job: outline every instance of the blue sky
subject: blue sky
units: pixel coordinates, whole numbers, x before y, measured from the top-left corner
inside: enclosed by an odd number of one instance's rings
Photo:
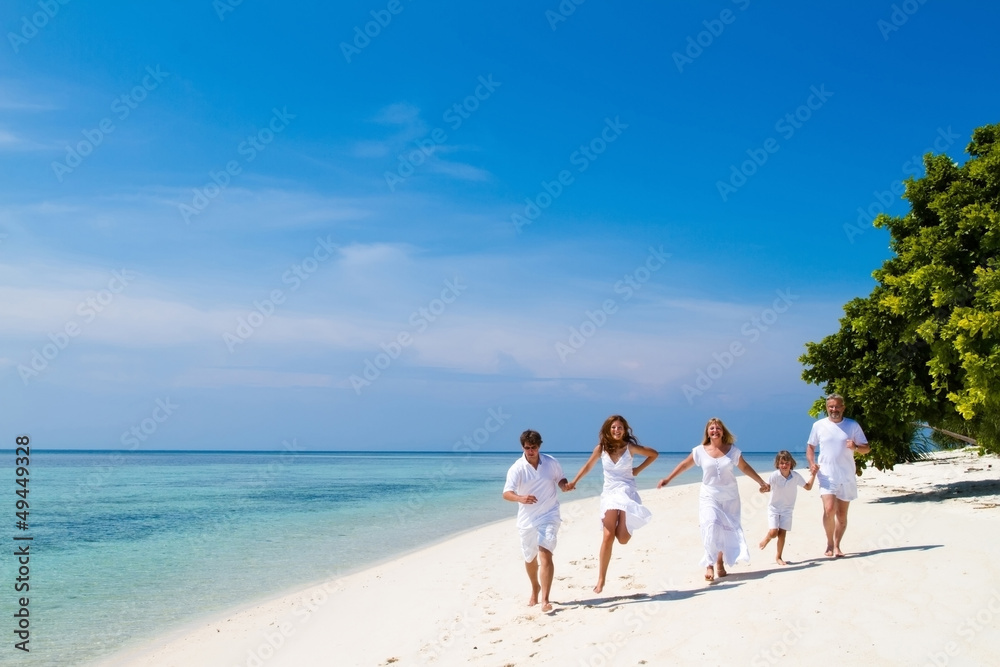
[[[906,212],[898,183],[919,170],[923,152],[945,152],[960,163],[973,128],[1000,121],[994,31],[1000,9],[981,3],[850,3],[789,7],[749,0],[652,6],[648,3],[544,2],[507,6],[403,1],[284,4],[254,0],[140,4],[43,1],[4,4],[0,72],[0,374],[4,442],[29,432],[37,448],[280,449],[286,441],[301,449],[449,449],[463,441],[483,450],[515,450],[522,429],[539,429],[549,450],[586,450],[606,415],[624,413],[643,443],[670,452],[696,445],[707,417],[721,416],[748,450],[803,449],[809,426],[808,408],[820,390],[800,380],[803,345],[835,331],[845,302],[872,289],[871,273],[888,255],[887,234],[871,227],[865,211]]]

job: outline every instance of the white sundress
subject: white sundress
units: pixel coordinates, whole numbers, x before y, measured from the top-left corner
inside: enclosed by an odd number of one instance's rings
[[[739,491],[735,475],[735,469],[742,454],[734,445],[724,457],[712,458],[706,453],[704,447],[700,445],[692,450],[694,461],[703,471],[703,480],[699,497],[699,521],[705,553],[700,564],[706,568],[716,563],[718,552],[722,552],[725,565],[729,566],[736,563],[749,562],[749,554],[740,522],[741,506]]]
[[[600,518],[603,522],[605,513],[609,510],[624,510],[627,530],[630,535],[636,530],[647,524],[651,519],[652,515],[648,508],[641,504],[641,499],[637,491],[633,470],[633,458],[627,446],[616,464],[606,451],[602,451],[601,458],[604,475],[604,484],[600,501]]]

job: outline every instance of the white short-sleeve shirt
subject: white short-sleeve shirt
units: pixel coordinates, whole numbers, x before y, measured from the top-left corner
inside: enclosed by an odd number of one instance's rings
[[[771,489],[769,506],[777,511],[791,510],[794,506],[796,500],[798,487],[804,487],[806,483],[805,479],[796,471],[790,471],[789,477],[785,478],[779,470],[774,470],[768,479]]]
[[[518,503],[517,528],[536,527],[543,524],[560,522],[559,504],[557,494],[558,482],[565,477],[561,466],[555,458],[546,454],[540,454],[537,470],[522,455],[508,470],[504,491],[512,491],[518,495],[533,495],[538,502],[531,504]]]
[[[867,444],[867,439],[859,424],[852,419],[844,418],[839,422],[833,422],[828,418],[823,418],[813,424],[807,443],[819,449],[816,461],[820,467],[820,473],[829,478],[834,485],[844,484],[854,479],[856,471],[853,451],[847,448],[846,442],[849,438],[859,444]]]
[[[729,451],[723,456],[715,458],[708,455],[703,445],[698,445],[692,449],[693,459],[696,465],[703,469],[703,484],[712,487],[724,487],[736,484],[735,470],[738,466],[742,453],[735,445],[731,445]]]

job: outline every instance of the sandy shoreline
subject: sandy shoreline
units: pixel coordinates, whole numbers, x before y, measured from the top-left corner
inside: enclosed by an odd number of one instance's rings
[[[748,479],[740,476],[744,528],[751,551],[751,564],[733,567],[730,576],[709,584],[701,577],[696,485],[641,492],[655,518],[624,547],[616,544],[605,592],[592,593],[599,540],[598,499],[573,500],[573,494],[563,494],[563,523],[555,556],[554,613],[546,614],[525,605],[529,589],[520,558],[512,504],[510,521],[492,524],[366,570],[205,622],[190,631],[163,638],[99,663],[109,665],[485,665],[639,665],[670,660],[682,664],[816,664],[971,665],[992,663],[1000,650],[1000,571],[992,564],[1000,542],[1000,461],[965,450],[935,454],[931,460],[896,467],[892,472],[867,471],[859,481],[860,499],[852,504],[843,560],[824,558],[819,495],[801,490],[785,552],[786,568],[774,564],[774,545],[762,553],[755,546],[766,530],[766,499]]]

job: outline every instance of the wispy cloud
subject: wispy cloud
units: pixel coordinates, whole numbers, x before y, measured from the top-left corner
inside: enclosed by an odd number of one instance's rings
[[[14,79],[0,79],[0,111],[36,113],[59,110],[60,106],[46,99],[48,93],[36,92],[30,92],[26,84]]]
[[[296,387],[322,388],[334,386],[335,382],[332,376],[314,373],[303,373],[249,369],[217,368],[191,369],[176,378],[175,385],[182,387],[219,388],[228,387],[285,388]]]
[[[428,173],[441,175],[456,180],[477,182],[490,180],[492,176],[487,170],[466,163],[444,159],[443,154],[473,151],[475,146],[449,144],[436,140],[436,136],[448,136],[441,128],[432,128],[422,119],[420,108],[404,103],[396,103],[383,108],[373,117],[373,123],[397,128],[395,133],[381,139],[360,140],[353,145],[351,152],[354,157],[365,159],[391,160],[389,172],[397,169],[399,163],[406,162]]]
[[[0,127],[0,151],[50,151],[54,149],[54,146],[43,144]]]

